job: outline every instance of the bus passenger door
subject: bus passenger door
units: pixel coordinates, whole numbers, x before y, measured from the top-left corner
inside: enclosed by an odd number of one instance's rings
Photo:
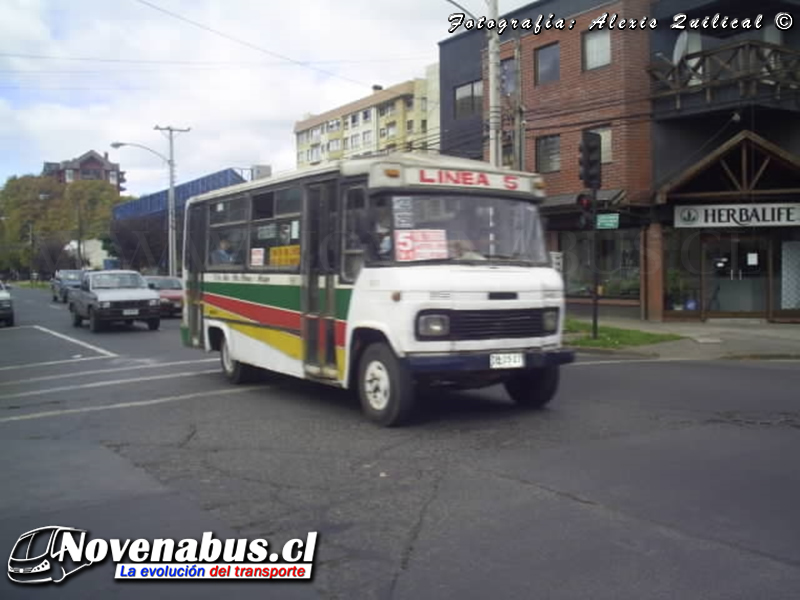
[[[202,279],[205,266],[206,246],[206,220],[208,208],[205,204],[190,205],[186,215],[187,222],[184,229],[183,260],[184,279],[183,334],[183,343],[187,346],[201,347],[204,345],[203,326]]]
[[[307,374],[313,377],[334,380],[339,379],[336,359],[335,318],[336,301],[335,290],[338,255],[337,232],[338,208],[336,180],[307,185],[306,225],[302,256],[303,291],[302,295],[304,362],[304,368]]]

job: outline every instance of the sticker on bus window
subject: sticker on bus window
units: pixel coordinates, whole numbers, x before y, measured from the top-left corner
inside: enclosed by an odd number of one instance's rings
[[[414,226],[414,221],[413,202],[411,197],[394,197],[393,200],[394,222],[394,227],[397,229],[412,229]]]
[[[279,246],[270,248],[270,266],[297,266],[300,262],[300,245],[287,245],[285,246]]]
[[[251,266],[264,266],[264,248],[252,248],[251,253],[250,262]]]
[[[299,240],[299,231],[300,221],[298,220],[294,220],[291,224],[291,239],[294,240]]]
[[[272,223],[263,226],[259,226],[257,230],[257,236],[259,240],[268,239],[274,239],[276,236],[276,224]]]
[[[448,251],[446,230],[424,229],[426,230],[395,230],[394,236],[396,251],[396,260],[406,262],[411,261],[437,259],[445,259],[449,256]]]

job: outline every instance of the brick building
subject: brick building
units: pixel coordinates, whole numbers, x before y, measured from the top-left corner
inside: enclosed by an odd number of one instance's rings
[[[58,162],[44,162],[42,174],[46,176],[53,176],[63,183],[70,183],[80,180],[101,180],[109,183],[116,188],[119,193],[126,190],[122,185],[125,181],[124,172],[120,171],[120,164],[109,161],[107,151],[102,155],[93,150],[91,150],[77,158]]]
[[[709,229],[704,235],[718,235],[714,244],[701,239],[701,229],[688,230],[674,221],[675,204],[686,203],[698,214],[703,203],[735,199],[745,203],[781,200],[788,203],[799,172],[797,87],[799,34],[766,26],[780,9],[796,7],[797,1],[778,1],[761,29],[710,29],[697,36],[669,28],[675,14],[685,12],[690,19],[718,12],[739,18],[752,17],[752,3],[735,1],[630,0],[602,3],[592,0],[543,0],[503,16],[508,20],[565,19],[566,29],[506,29],[501,36],[503,163],[544,175],[549,197],[544,209],[550,250],[563,252],[565,286],[570,304],[590,303],[592,280],[589,232],[581,229],[576,201],[583,188],[578,175],[579,144],[582,130],[598,131],[602,138],[603,184],[599,194],[601,211],[619,214],[619,229],[598,231],[601,302],[648,319],[753,316],[772,319],[800,317],[800,287],[791,276],[797,227],[746,230],[752,241],[740,244],[730,230]],[[488,91],[485,30],[474,29],[440,42],[442,153],[487,159]],[[770,172],[768,157],[783,170],[771,180],[783,192],[762,193],[744,189],[765,163],[763,174]],[[733,151],[758,154],[759,160],[731,178],[719,162]],[[620,30],[609,25],[614,14],[618,19],[655,20],[655,27]],[[738,262],[749,260],[762,266],[742,269],[741,284]],[[729,267],[715,270],[715,259],[727,257]],[[589,24],[607,14],[603,28]]]

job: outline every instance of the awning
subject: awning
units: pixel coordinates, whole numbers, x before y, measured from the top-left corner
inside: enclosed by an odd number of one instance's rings
[[[542,210],[544,213],[565,212],[572,212],[578,210],[577,203],[577,199],[579,195],[587,192],[573,193],[556,195],[547,197],[542,205]],[[606,208],[617,205],[623,202],[626,196],[625,189],[613,189],[611,190],[598,190],[597,194],[598,204],[598,208]]]

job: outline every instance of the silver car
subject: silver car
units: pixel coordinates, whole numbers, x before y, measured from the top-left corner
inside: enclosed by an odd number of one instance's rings
[[[131,324],[136,321],[144,321],[152,332],[160,328],[160,296],[157,292],[149,288],[143,276],[136,271],[120,270],[84,272],[80,286],[70,293],[68,299],[74,326],[78,327],[82,325],[83,320],[88,320],[91,332],[98,332],[109,322],[119,322]]]

